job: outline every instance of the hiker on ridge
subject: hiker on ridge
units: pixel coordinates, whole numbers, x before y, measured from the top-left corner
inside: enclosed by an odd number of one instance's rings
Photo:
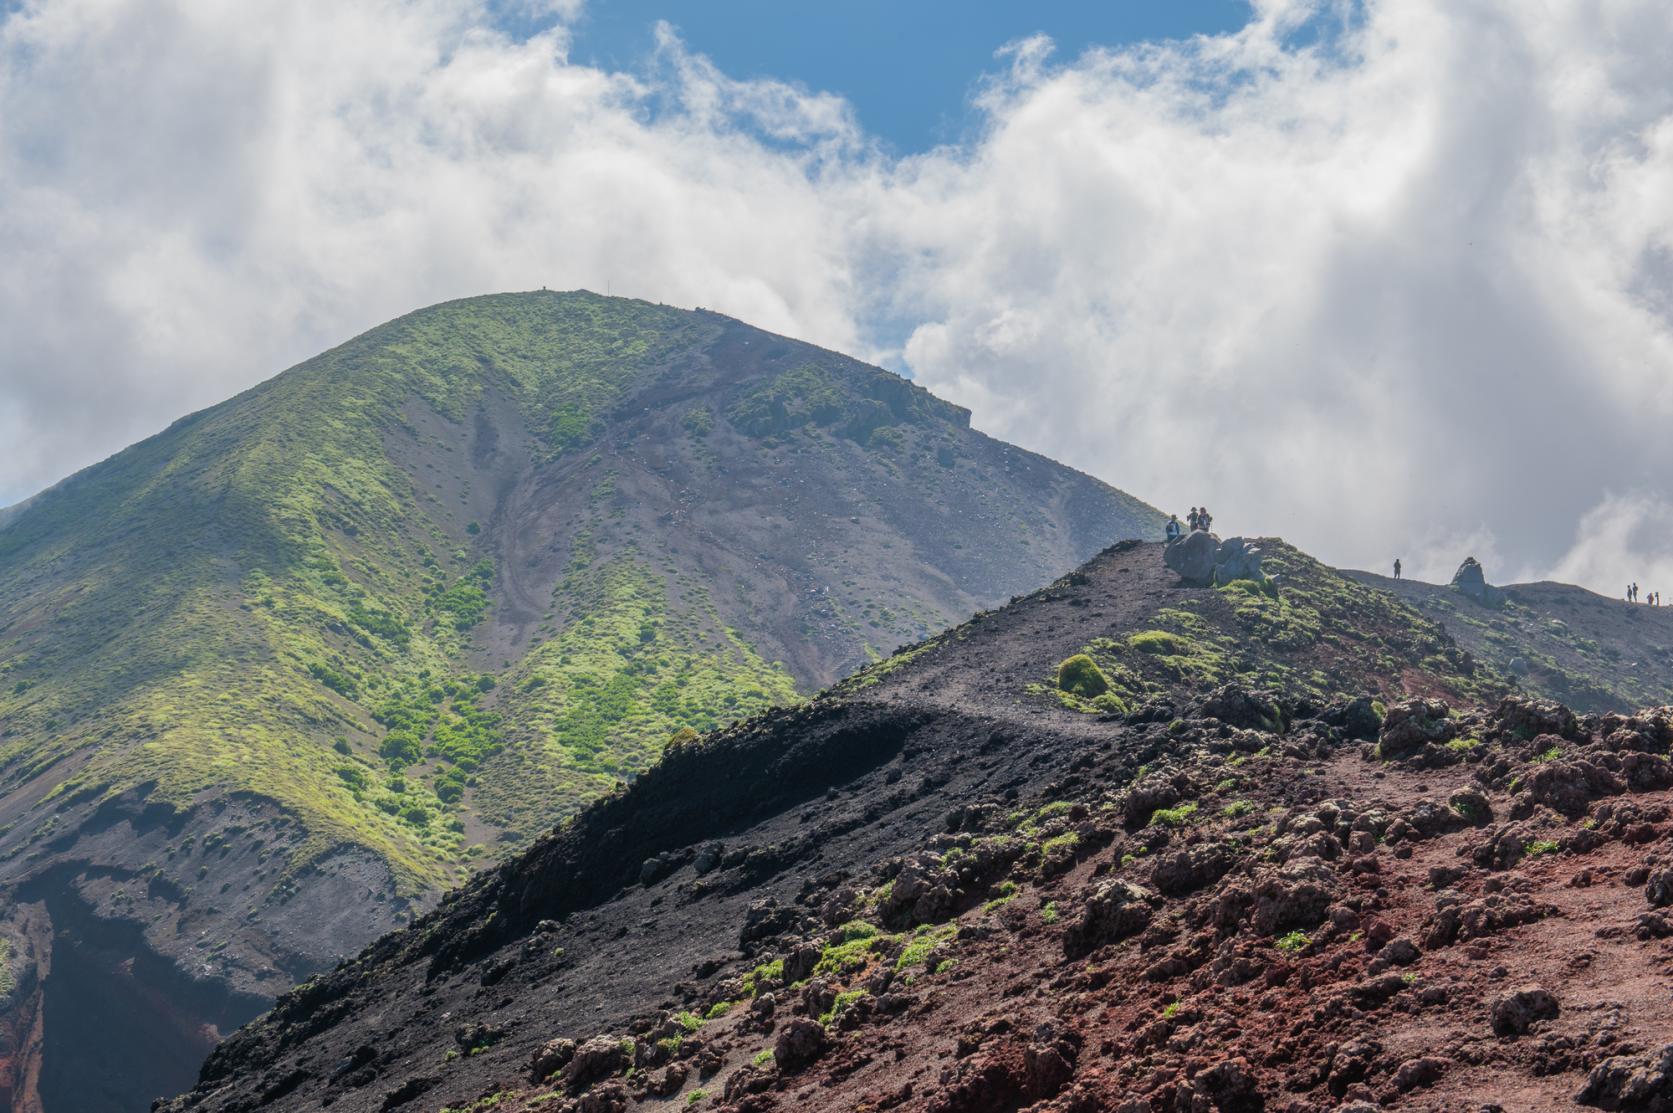
[[[1167,542],[1170,544],[1178,539],[1181,533],[1181,525],[1176,515],[1170,514],[1170,518],[1166,524],[1165,532]]]
[[[1393,576],[1396,581],[1401,580],[1402,570],[1402,563],[1400,559],[1396,558],[1393,563]]]
[[[1209,532],[1211,527],[1212,517],[1206,507],[1202,507],[1199,512],[1199,528],[1205,532]]]
[[[1188,529],[1193,532],[1197,531],[1200,527],[1200,514],[1198,508],[1194,506],[1190,509],[1187,519]]]

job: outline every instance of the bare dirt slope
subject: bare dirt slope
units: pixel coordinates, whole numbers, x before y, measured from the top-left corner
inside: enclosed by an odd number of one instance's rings
[[[1481,1109],[1666,1108],[1669,920],[1669,713],[1598,717],[1497,694],[1501,679],[1451,646],[1422,617],[1271,542],[1287,586],[1251,610],[1243,588],[1181,588],[1160,572],[1157,546],[1120,546],[1060,582],[862,674],[827,696],[676,749],[630,788],[450,898],[433,914],[289,996],[211,1055],[197,1088],[167,1110],[622,1110],[630,1108],[1023,1110]],[[1079,648],[1099,662],[1110,691],[1066,695],[1047,683],[1060,656]]]

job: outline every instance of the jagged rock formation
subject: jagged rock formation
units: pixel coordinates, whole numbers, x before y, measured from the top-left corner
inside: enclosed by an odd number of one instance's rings
[[[188,1082],[204,1051],[286,988],[426,909],[441,892],[637,774],[679,729],[703,731],[819,689],[895,648],[1066,571],[1116,538],[1159,533],[1162,516],[1096,480],[972,431],[966,412],[883,370],[713,314],[578,293],[537,293],[449,302],[387,324],[170,429],[0,515],[0,883],[13,991],[0,1015],[0,1083],[58,1113],[130,1109]],[[45,921],[52,961],[26,940]]]

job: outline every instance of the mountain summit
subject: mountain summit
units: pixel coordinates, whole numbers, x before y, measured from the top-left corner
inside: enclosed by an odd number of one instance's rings
[[[204,1050],[291,984],[413,917],[441,891],[647,767],[668,742],[802,697],[956,620],[1062,573],[1115,539],[1159,533],[1157,511],[1089,477],[971,430],[968,413],[881,369],[720,316],[587,293],[541,292],[452,301],[391,322],[174,426],[45,492],[0,520],[0,885],[8,895],[2,1077],[17,1100],[42,1101],[49,1112],[128,1108],[187,1083]]]

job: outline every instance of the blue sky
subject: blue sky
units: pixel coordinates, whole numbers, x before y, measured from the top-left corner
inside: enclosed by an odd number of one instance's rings
[[[734,79],[769,78],[799,82],[814,90],[838,93],[852,104],[863,127],[904,154],[963,139],[975,120],[967,104],[974,84],[995,66],[994,53],[1006,43],[1041,32],[1053,39],[1060,57],[1071,58],[1091,45],[1114,45],[1234,30],[1246,23],[1251,8],[1241,0],[1115,0],[1024,4],[1008,0],[966,0],[958,4],[889,0],[856,0],[818,5],[777,0],[597,0],[586,5],[576,26],[572,60],[613,70],[640,69],[651,50],[655,23],[664,20],[674,25],[690,50],[707,56]]]

